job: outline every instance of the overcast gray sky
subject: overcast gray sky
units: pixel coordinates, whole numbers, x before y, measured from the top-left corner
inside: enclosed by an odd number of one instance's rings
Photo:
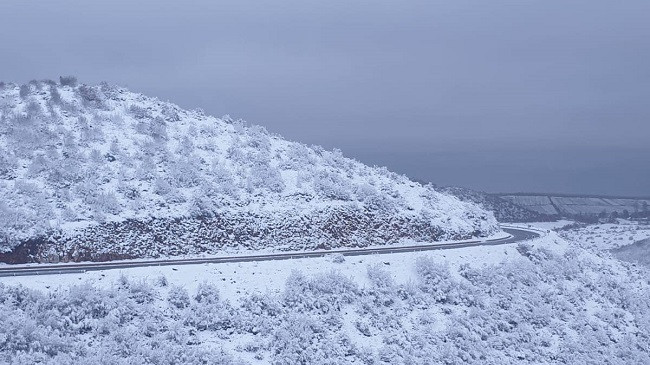
[[[380,1],[162,1],[6,1],[0,2],[0,80],[20,83],[70,74],[89,84],[107,81],[190,108],[200,107],[216,116],[227,114],[261,125],[292,140],[342,149],[345,154],[367,163],[381,165],[421,180],[498,192],[524,191],[650,195],[650,0],[607,1]]]

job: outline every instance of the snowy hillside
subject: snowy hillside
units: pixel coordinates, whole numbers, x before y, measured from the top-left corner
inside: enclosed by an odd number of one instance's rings
[[[0,364],[294,364],[573,364],[650,364],[650,269],[617,260],[606,250],[583,248],[584,230],[570,231],[577,241],[563,240],[556,232],[523,244],[474,247],[440,251],[363,256],[340,260],[330,257],[278,261],[137,268],[60,275],[1,278],[0,300]],[[613,230],[601,237],[614,240],[629,237],[627,232]]]
[[[220,119],[204,115],[202,111],[186,111],[173,104],[105,84],[98,86],[77,85],[75,78],[62,78],[60,84],[48,80],[21,85],[0,83],[0,252],[14,251],[5,255],[5,261],[19,262],[29,255],[36,261],[91,260],[196,253],[246,248],[302,249],[396,243],[406,240],[427,241],[489,235],[498,230],[493,214],[390,172],[384,168],[370,167],[342,156],[340,150],[326,151],[321,148],[288,141],[269,133],[262,127],[225,117]]]
[[[455,196],[462,201],[473,203],[493,212],[496,218],[500,222],[535,222],[550,221],[556,219],[556,216],[542,213],[529,209],[524,206],[516,204],[497,195],[473,190],[460,187],[446,186],[435,187],[437,191]]]

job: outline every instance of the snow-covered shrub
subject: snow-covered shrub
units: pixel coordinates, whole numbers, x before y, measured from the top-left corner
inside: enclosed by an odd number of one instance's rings
[[[352,186],[338,174],[326,171],[319,171],[314,178],[313,182],[315,191],[325,197],[330,199],[347,201],[351,200],[352,194]]]
[[[238,194],[239,188],[231,171],[221,164],[215,161],[212,166],[212,179],[209,183],[212,185],[212,189],[218,189],[219,192],[228,197],[233,198],[237,198]]]
[[[161,287],[167,287],[169,283],[168,282],[167,278],[165,275],[161,275],[157,277],[155,281],[156,285],[160,286]]]
[[[150,111],[147,109],[143,107],[136,105],[131,105],[128,109],[128,111],[135,119],[140,120],[147,119],[151,119],[152,116]]]
[[[217,287],[211,284],[202,281],[199,285],[194,296],[194,300],[199,303],[208,304],[215,304],[219,302],[220,298],[219,291]]]
[[[259,160],[252,164],[249,174],[247,176],[247,185],[252,193],[255,189],[266,189],[272,192],[277,193],[281,192],[285,189],[285,184],[279,171],[270,165],[269,161]]]
[[[286,153],[287,158],[279,166],[284,169],[289,169],[296,170],[303,169],[315,163],[315,159],[311,155],[309,148],[303,144],[299,143],[295,143],[290,145]]]
[[[172,191],[172,187],[167,180],[159,176],[155,178],[154,185],[154,192],[159,195],[164,196],[166,195]]]
[[[168,297],[168,302],[176,308],[181,309],[188,307],[190,304],[190,299],[188,294],[186,290],[179,286],[173,286],[169,288]]]
[[[266,336],[270,335],[277,327],[282,320],[286,308],[280,300],[274,296],[253,293],[245,297],[240,302],[240,313],[237,325],[240,330],[246,333],[258,334]]]
[[[128,280],[126,282],[122,281],[123,285],[128,289],[128,297],[133,300],[138,304],[148,303],[152,303],[155,298],[155,292],[154,287],[144,280],[141,280],[133,282]]]
[[[119,214],[122,208],[116,196],[113,192],[101,192],[94,196],[94,208],[98,211],[111,214]]]
[[[20,86],[19,93],[20,97],[23,99],[27,98],[30,94],[31,90],[31,88],[29,84],[24,84]]]
[[[77,88],[77,92],[78,92],[84,106],[96,109],[100,109],[104,108],[104,101],[103,96],[99,93],[97,88],[84,85],[82,85]]]
[[[35,157],[34,158],[29,167],[27,172],[28,176],[33,177],[34,177],[40,174],[45,171],[48,167],[48,162],[43,155],[39,155]]]
[[[420,257],[416,263],[416,269],[418,274],[419,288],[422,292],[431,296],[436,302],[445,303],[453,303],[457,300],[456,296],[458,291],[458,283],[451,278],[448,267],[441,264],[428,257]]]
[[[62,76],[59,78],[61,86],[65,86],[76,87],[77,83],[77,78],[73,76]]]
[[[195,161],[190,158],[179,158],[170,168],[169,175],[173,186],[181,188],[187,188],[194,187],[200,184],[201,180],[200,176],[198,173],[199,168],[195,162]],[[153,164],[149,170],[153,172]]]
[[[365,197],[363,201],[363,205],[367,210],[384,212],[389,214],[397,211],[398,207],[394,200],[389,197],[385,195],[379,194],[373,194]]]
[[[43,110],[39,103],[35,102],[36,101],[32,101],[27,104],[25,110],[28,118],[32,119],[36,119],[42,116],[43,114]]]
[[[162,109],[162,113],[166,121],[171,123],[180,121],[181,119],[176,108],[168,104],[165,104]]]
[[[167,125],[164,119],[160,117],[155,117],[151,122],[149,128],[149,134],[156,140],[166,140],[168,136],[167,133]]]
[[[335,254],[330,255],[332,262],[337,263],[341,263],[345,262],[345,256],[339,253]]]
[[[367,273],[368,277],[373,285],[378,288],[388,288],[394,285],[392,277],[389,272],[384,269],[379,263],[374,265],[369,265],[367,268]]]
[[[272,341],[277,352],[274,357],[278,363],[286,364],[311,363],[316,364],[323,360],[323,354],[318,354],[319,346],[319,338],[325,330],[323,323],[316,319],[304,314],[292,314],[284,319],[275,330],[273,334]]]
[[[7,180],[10,180],[14,178],[14,171],[16,170],[18,163],[14,155],[5,149],[0,146],[0,178],[3,178]]]
[[[354,283],[349,279],[336,272],[330,272],[326,274],[321,274],[313,278],[307,278],[301,272],[294,271],[287,280],[285,290],[283,296],[285,304],[297,310],[316,310],[322,313],[327,313],[333,310],[339,310],[342,305],[351,302],[358,289]]]
[[[263,127],[258,125],[254,125],[248,128],[249,135],[248,133],[249,140],[246,146],[252,148],[260,153],[269,153],[271,146],[271,142],[268,131]]]
[[[186,319],[186,323],[199,330],[223,331],[233,327],[233,316],[232,309],[228,302],[222,302],[217,288],[211,284],[205,283],[201,283],[198,288],[194,296],[194,301],[190,304],[188,317]]]

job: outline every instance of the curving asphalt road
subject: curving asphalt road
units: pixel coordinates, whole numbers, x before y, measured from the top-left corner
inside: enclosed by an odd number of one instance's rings
[[[526,241],[541,236],[536,231],[518,228],[505,228],[501,229],[510,235],[510,237],[481,241],[477,240],[454,243],[438,243],[422,245],[376,247],[370,248],[329,250],[325,251],[278,253],[267,254],[229,256],[205,258],[171,259],[136,261],[96,262],[69,264],[38,264],[30,266],[18,266],[12,265],[0,266],[0,277],[13,276],[47,275],[54,274],[79,273],[90,271],[156,266],[181,265],[212,263],[241,262],[279,260],[299,258],[321,257],[332,254],[341,254],[347,256],[353,256],[424,251],[454,249],[485,245],[499,245]]]

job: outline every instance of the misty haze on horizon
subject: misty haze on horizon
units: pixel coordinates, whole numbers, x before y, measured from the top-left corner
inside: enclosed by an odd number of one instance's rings
[[[291,140],[337,149],[365,163],[383,165],[418,180],[443,185],[457,185],[490,192],[534,192],[650,196],[650,143],[650,66],[650,22],[650,2],[632,0],[613,7],[610,3],[585,1],[522,3],[500,2],[370,2],[366,3],[291,1],[268,5],[245,1],[221,3],[205,1],[182,3],[164,1],[112,2],[53,1],[37,5],[19,1],[0,4],[0,41],[4,44],[0,61],[0,81],[21,83],[72,74],[88,85],[105,81],[190,108],[201,108],[215,117],[227,114],[260,125]]]

